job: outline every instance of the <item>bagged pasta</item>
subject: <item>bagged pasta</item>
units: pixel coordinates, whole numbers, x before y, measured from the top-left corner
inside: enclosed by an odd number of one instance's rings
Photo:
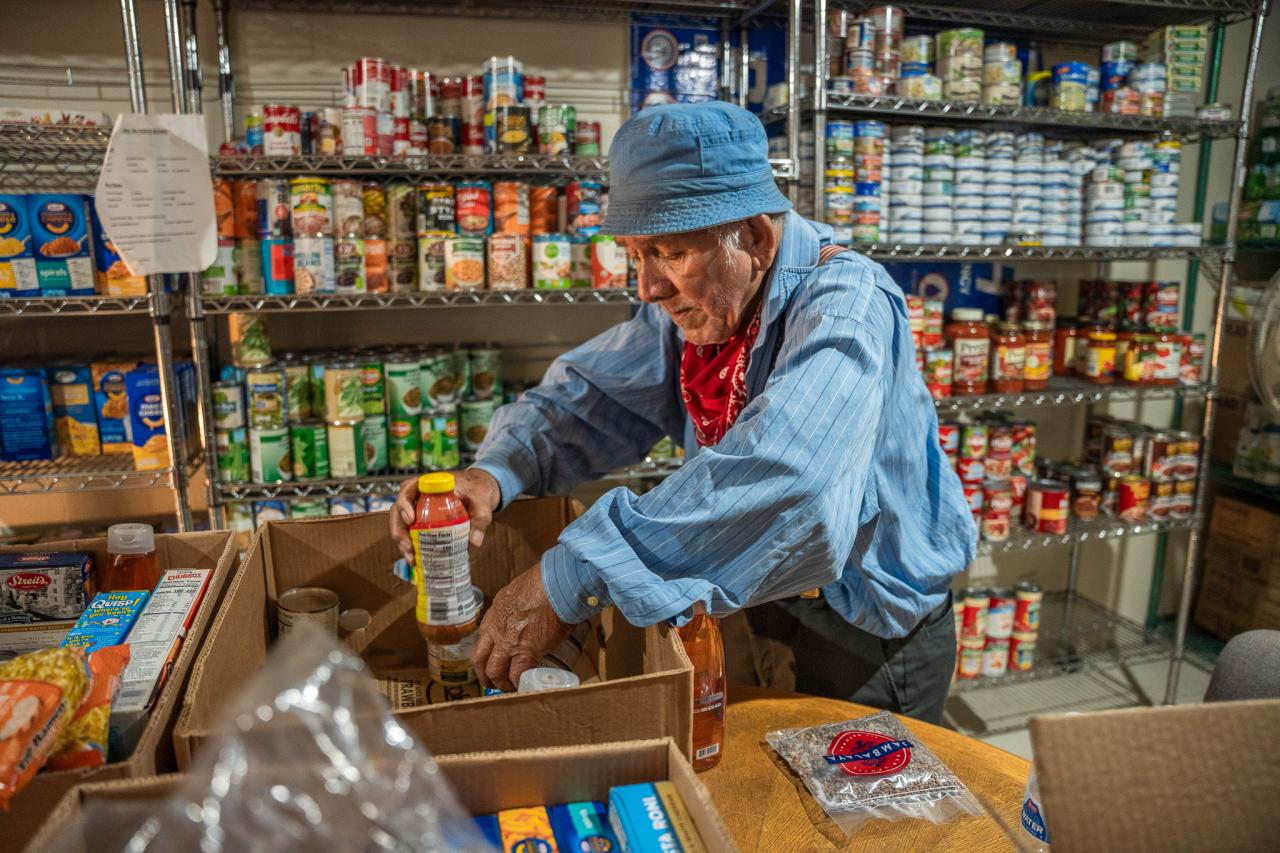
[[[891,712],[882,712],[850,721],[805,728],[767,732],[766,740],[800,777],[821,807],[843,831],[852,835],[866,820],[919,818],[942,824],[961,814],[982,814],[982,808],[963,783],[926,747],[919,743]]]
[[[129,646],[123,644],[100,649],[90,654],[87,663],[90,675],[90,686],[74,715],[64,730],[47,765],[47,769],[55,771],[99,767],[106,763],[111,704],[119,690],[122,674],[130,659]]]
[[[10,799],[41,769],[88,689],[89,678],[82,649],[52,648],[29,653],[0,664],[0,806],[7,810]]]

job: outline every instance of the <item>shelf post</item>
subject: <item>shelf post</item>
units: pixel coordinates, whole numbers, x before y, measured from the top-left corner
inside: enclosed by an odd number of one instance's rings
[[[800,41],[802,33],[802,0],[789,0],[789,10],[787,36],[787,80],[788,94],[786,128],[788,144],[788,156],[794,178],[788,182],[788,196],[794,206],[798,200],[798,190],[800,111],[799,95],[800,63]]]
[[[750,86],[749,39],[750,29],[744,25],[739,27],[739,45],[737,53],[737,81],[736,102],[740,107],[747,108],[749,99],[748,94]]]
[[[1221,337],[1224,331],[1226,304],[1234,263],[1238,221],[1243,192],[1246,153],[1249,139],[1256,76],[1263,30],[1269,2],[1253,20],[1240,103],[1240,126],[1235,148],[1230,189],[1225,250],[1220,271],[1213,332],[1209,350],[1208,390],[1203,410],[1203,422],[1199,469],[1200,474],[1196,490],[1196,506],[1204,507],[1207,498],[1209,478],[1207,460],[1213,437],[1218,392],[1216,388],[1220,370]],[[1190,534],[1184,566],[1174,637],[1170,657],[1164,704],[1174,704],[1176,697],[1197,570],[1206,534],[1206,515],[1202,515],[1199,525]]]
[[[228,0],[214,0],[218,53],[219,94],[223,123],[223,142],[232,142],[234,135],[234,103],[235,85],[231,62],[229,39]]]
[[[720,22],[720,75],[719,98],[724,101],[732,102],[734,98],[734,73],[733,52],[730,40],[731,28],[727,17]]]
[[[827,0],[814,0],[814,49],[815,63],[813,105],[814,163],[813,186],[814,198],[812,216],[815,221],[825,221],[825,133],[829,63],[826,54],[831,47],[828,43],[827,12]],[[795,167],[798,180],[800,171],[798,158]]]

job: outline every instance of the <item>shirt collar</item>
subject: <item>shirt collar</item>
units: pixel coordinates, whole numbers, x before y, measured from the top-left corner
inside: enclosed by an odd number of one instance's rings
[[[825,226],[827,233],[823,234],[819,229],[792,210],[787,212],[781,243],[765,285],[766,290],[761,319],[761,329],[768,329],[781,317],[795,289],[817,265],[822,244],[830,241],[830,228]],[[766,336],[762,334],[757,337],[755,346],[760,347]]]

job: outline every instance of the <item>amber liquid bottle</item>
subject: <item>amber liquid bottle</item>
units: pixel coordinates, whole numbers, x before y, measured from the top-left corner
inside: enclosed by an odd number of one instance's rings
[[[724,649],[719,620],[704,613],[698,613],[684,626],[678,629],[686,653],[692,663],[694,672],[693,721],[693,768],[697,773],[718,765],[723,753],[726,705],[726,683]]]
[[[115,524],[108,528],[107,563],[103,570],[97,573],[95,588],[100,592],[143,590],[152,590],[158,583],[163,573],[156,552],[154,531],[151,525],[136,523]]]

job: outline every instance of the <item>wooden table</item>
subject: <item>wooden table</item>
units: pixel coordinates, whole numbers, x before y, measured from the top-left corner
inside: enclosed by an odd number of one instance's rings
[[[841,701],[745,687],[730,688],[725,753],[720,765],[698,776],[709,789],[720,812],[743,851],[876,850],[995,851],[1015,848],[990,816],[966,816],[940,826],[921,820],[871,821],[849,838],[824,814],[797,776],[791,773],[764,740],[766,731],[850,720],[873,713],[876,709]],[[1018,826],[1021,799],[1028,772],[1028,761],[948,729],[903,717],[902,722],[973,790],[985,797],[1013,828]]]

